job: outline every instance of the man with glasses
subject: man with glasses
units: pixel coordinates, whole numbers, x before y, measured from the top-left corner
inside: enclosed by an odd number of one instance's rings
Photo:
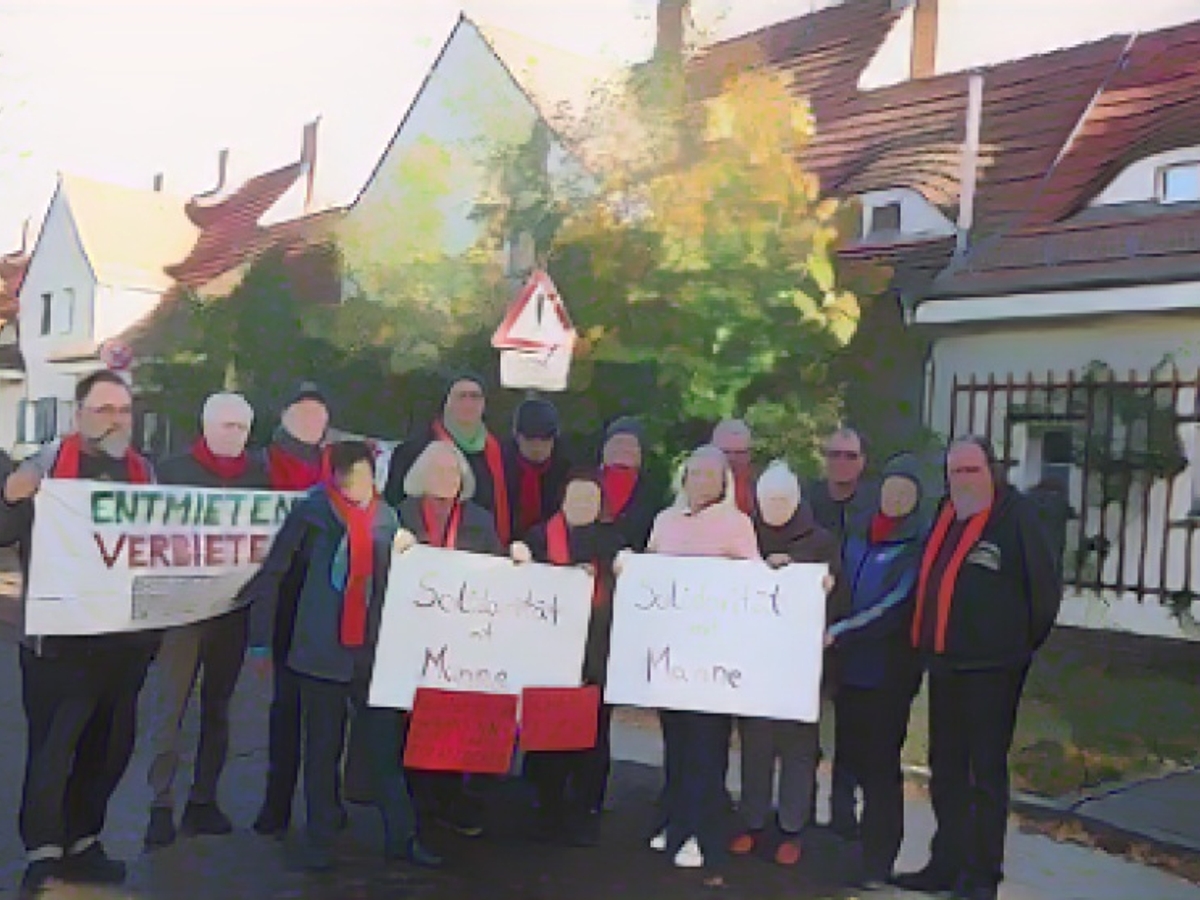
[[[864,536],[879,502],[879,485],[863,478],[867,461],[863,439],[855,429],[843,426],[829,436],[824,445],[824,477],[810,485],[807,492],[817,523],[836,536],[840,549],[848,536]],[[830,827],[838,835],[850,841],[858,838],[857,796],[858,780],[844,760],[837,758],[835,750],[830,801]]]
[[[722,420],[715,428],[712,437],[712,444],[723,452],[729,464],[734,479],[736,504],[740,510],[748,515],[753,515],[755,508],[755,483],[757,475],[752,464],[753,435],[750,429],[743,420],[736,419]]]
[[[19,826],[28,857],[20,895],[37,896],[51,880],[114,885],[125,881],[126,864],[109,858],[100,841],[109,802],[129,763],[135,742],[137,700],[159,637],[153,633],[125,633],[79,636],[34,636],[23,632],[20,653],[23,704],[27,725],[27,754]],[[33,521],[33,499],[44,478],[68,478],[130,483],[152,483],[151,465],[132,449],[133,409],[131,391],[120,375],[104,369],[81,380],[75,390],[77,429],[18,466],[4,481],[0,531],[20,542],[25,572]]]

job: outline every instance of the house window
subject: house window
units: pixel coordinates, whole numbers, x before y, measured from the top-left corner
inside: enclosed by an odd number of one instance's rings
[[[1200,162],[1189,163],[1166,166],[1159,170],[1159,200],[1163,203],[1200,202]]]
[[[49,335],[51,331],[53,306],[53,297],[52,293],[43,293],[41,296],[42,303],[41,312],[41,322],[40,335]]]
[[[895,202],[873,206],[870,210],[868,236],[883,233],[896,233],[901,231],[901,203]]]
[[[59,298],[58,311],[55,317],[57,321],[57,334],[70,334],[74,328],[75,308],[75,291],[71,288],[65,288]]]
[[[56,398],[50,397],[34,401],[22,400],[18,403],[17,439],[19,443],[47,443],[57,437],[57,424],[58,402]]]
[[[1070,477],[1073,458],[1073,444],[1071,432],[1066,430],[1049,430],[1042,434],[1040,483],[1051,483],[1066,487],[1070,486]]]

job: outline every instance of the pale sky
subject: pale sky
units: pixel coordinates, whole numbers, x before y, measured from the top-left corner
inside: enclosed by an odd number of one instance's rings
[[[334,204],[352,200],[383,150],[461,9],[455,0],[0,0],[0,253],[16,247],[23,218],[41,219],[59,171],[148,188],[156,172],[165,172],[167,189],[188,195],[212,186],[218,149],[230,147],[234,176],[243,177],[291,162],[298,156],[303,123],[322,115],[317,177],[319,198]],[[1155,28],[1200,17],[1200,0],[941,0],[943,20],[939,58],[951,69],[1039,52],[1121,31]],[[645,58],[652,49],[654,0],[462,0],[467,12],[479,19],[582,54],[631,61]],[[697,23],[715,38],[727,37],[827,5],[831,0],[694,0]]]

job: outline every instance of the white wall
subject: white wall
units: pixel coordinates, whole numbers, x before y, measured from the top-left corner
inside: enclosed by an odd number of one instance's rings
[[[535,109],[514,82],[473,25],[464,19],[456,30],[405,119],[403,127],[357,203],[349,210],[342,232],[351,242],[366,233],[385,240],[391,235],[403,235],[412,228],[401,205],[406,192],[397,175],[404,162],[421,143],[427,141],[448,152],[452,159],[449,190],[436,200],[443,217],[438,243],[446,254],[457,255],[473,247],[481,230],[468,216],[487,186],[488,156],[501,146],[526,142],[538,117]],[[582,177],[582,168],[571,154],[558,145],[551,150],[550,174],[564,182]]]
[[[26,366],[26,397],[32,400],[53,396],[66,400],[72,398],[77,376],[64,373],[48,359],[56,353],[90,344],[93,331],[92,310],[95,288],[93,276],[74,227],[64,195],[60,192],[55,195],[49,209],[20,292],[20,340]],[[75,290],[75,313],[71,334],[58,334],[57,322],[52,322],[51,334],[41,335],[42,295],[49,292],[58,297],[66,287]],[[70,424],[59,421],[60,430]]]
[[[114,287],[100,284],[96,289],[93,316],[94,325],[91,337],[97,345],[120,334],[153,311],[161,301],[161,295],[153,291]]]
[[[1165,166],[1183,163],[1200,163],[1200,145],[1168,151],[1143,158],[1126,167],[1090,202],[1088,206],[1096,207],[1135,202],[1153,201],[1157,199],[1157,170]]]
[[[866,192],[860,196],[862,207],[862,235],[868,235],[871,225],[872,207],[876,206],[899,203],[901,207],[901,226],[904,235],[925,236],[952,236],[956,234],[956,227],[941,211],[930,203],[918,192],[910,189],[899,188],[887,190]]]
[[[996,323],[974,326],[987,331],[942,336],[934,343],[930,425],[945,436],[950,433],[953,379],[966,384],[973,375],[980,386],[991,379],[1004,386],[1010,373],[1014,381],[1013,403],[1024,402],[1023,383],[1031,372],[1035,381],[1063,381],[1072,369],[1077,380],[1091,361],[1108,363],[1122,379],[1134,372],[1141,378],[1167,354],[1174,358],[1184,379],[1194,383],[1200,363],[1200,313],[1183,314],[1127,315],[1097,320],[1077,320],[1069,324],[1046,322],[1020,328]],[[1124,559],[1115,550],[1105,559],[1101,575],[1104,582],[1134,584],[1143,575],[1146,586],[1180,590],[1187,582],[1188,560],[1191,556],[1192,586],[1200,585],[1200,541],[1188,546],[1186,529],[1164,527],[1164,523],[1182,520],[1193,506],[1193,466],[1169,483],[1159,479],[1132,491],[1123,524],[1118,503],[1100,510],[1093,496],[1088,507],[1086,529],[1089,537],[1098,534],[1102,514],[1105,534],[1115,544],[1124,524]],[[1070,593],[1059,621],[1069,624],[1162,636],[1188,637],[1153,595],[1140,603],[1132,595]],[[996,394],[990,410],[983,394],[977,394],[973,408],[965,391],[957,395],[954,434],[984,433],[989,415],[998,450],[1003,433],[1008,396],[1007,389]],[[1012,456],[1027,463],[1010,473],[1017,486],[1031,487],[1038,475],[1039,439],[1019,425],[1013,429]],[[1193,415],[1197,398],[1194,386],[1181,389],[1176,408],[1181,417]],[[1180,439],[1198,466],[1196,426],[1185,423],[1179,426]],[[1085,502],[1081,470],[1073,469],[1070,503],[1078,512]],[[1079,523],[1074,521],[1068,530],[1068,545],[1079,545]]]

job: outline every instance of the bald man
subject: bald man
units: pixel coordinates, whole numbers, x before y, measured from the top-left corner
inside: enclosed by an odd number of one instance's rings
[[[186,835],[230,833],[233,826],[217,804],[217,784],[226,759],[229,736],[229,705],[246,651],[247,621],[244,609],[204,621],[166,631],[156,662],[160,675],[153,738],[155,755],[147,777],[154,794],[144,843],[149,850],[173,844],[176,836],[173,789],[180,756],[181,726],[198,674],[202,673],[200,692],[201,726],[192,787],[180,826]],[[249,403],[240,394],[220,393],[208,397],[201,415],[202,432],[187,452],[163,462],[159,468],[160,483],[212,488],[269,489],[269,475],[260,456],[246,453],[246,445],[255,414]]]

